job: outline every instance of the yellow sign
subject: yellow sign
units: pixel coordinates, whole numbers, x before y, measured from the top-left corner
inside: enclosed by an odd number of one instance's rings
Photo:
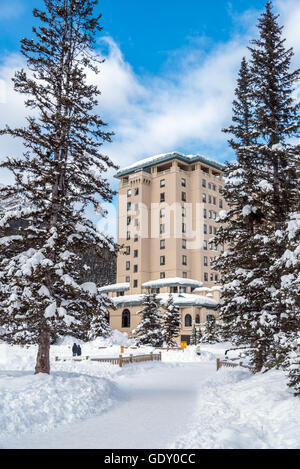
[[[187,347],[187,342],[185,341],[181,341],[181,348],[183,349]]]
[[[121,353],[124,353],[124,346],[121,346]]]

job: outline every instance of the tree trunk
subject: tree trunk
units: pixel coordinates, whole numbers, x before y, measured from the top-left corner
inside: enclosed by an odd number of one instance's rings
[[[50,361],[49,357],[50,353],[50,334],[48,330],[42,330],[40,334],[39,341],[38,351],[35,370],[35,374],[41,373],[45,373],[50,374]]]

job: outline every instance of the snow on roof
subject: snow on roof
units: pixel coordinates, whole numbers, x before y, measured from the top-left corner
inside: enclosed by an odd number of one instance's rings
[[[129,290],[130,288],[130,284],[128,283],[117,283],[115,284],[107,285],[99,288],[99,291],[103,293],[108,292],[115,292]]]
[[[193,292],[210,292],[211,290],[210,288],[206,287],[197,287],[199,288],[195,288]]]
[[[116,175],[117,178],[127,173],[131,173],[138,169],[142,169],[144,167],[148,167],[160,162],[176,158],[180,159],[188,163],[199,161],[201,161],[216,168],[221,170],[225,168],[223,164],[199,154],[193,155],[186,155],[182,153],[173,151],[171,152],[155,155],[136,162],[126,167],[121,169]]]
[[[171,294],[173,298],[175,305],[180,306],[201,306],[214,309],[218,307],[218,303],[214,300],[205,296],[196,295],[194,294],[178,293],[176,294]],[[117,306],[128,306],[141,305],[143,301],[145,295],[141,294],[135,295],[128,295],[112,298],[113,303]],[[162,293],[157,295],[157,297],[161,302],[163,306],[167,303],[170,293]]]
[[[142,288],[157,288],[165,286],[182,286],[199,287],[203,285],[203,283],[196,280],[185,278],[176,277],[174,278],[168,278],[153,280],[146,282],[142,284]]]

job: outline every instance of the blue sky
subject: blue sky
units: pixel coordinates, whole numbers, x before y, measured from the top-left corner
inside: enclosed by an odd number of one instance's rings
[[[98,77],[90,76],[90,80],[97,83],[102,93],[97,111],[115,134],[113,143],[102,149],[120,166],[126,166],[142,158],[157,154],[176,150],[187,154],[199,153],[222,162],[233,157],[221,129],[230,123],[232,102],[237,73],[242,57],[248,54],[247,45],[257,33],[257,19],[264,8],[265,0],[216,0],[212,2],[197,0],[100,0],[98,9],[103,13],[102,25],[104,29],[97,39],[97,53],[106,60]],[[21,96],[16,95],[11,86],[11,79],[16,69],[26,65],[19,53],[19,42],[21,38],[30,36],[33,22],[32,8],[42,8],[43,0],[0,0],[0,128],[7,123],[12,126],[23,124],[26,114]],[[300,67],[300,0],[274,0],[274,10],[280,14],[280,23],[285,25],[284,34],[287,39],[287,44],[295,49],[294,67]],[[2,136],[0,159],[14,153],[22,153],[21,143]],[[2,171],[0,181],[7,181],[9,176]],[[117,181],[109,174],[110,181],[116,187]]]

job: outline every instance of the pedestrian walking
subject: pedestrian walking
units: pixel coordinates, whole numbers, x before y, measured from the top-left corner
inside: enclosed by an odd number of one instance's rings
[[[78,349],[76,343],[74,343],[72,349],[73,358],[75,355],[76,357],[78,353]]]

